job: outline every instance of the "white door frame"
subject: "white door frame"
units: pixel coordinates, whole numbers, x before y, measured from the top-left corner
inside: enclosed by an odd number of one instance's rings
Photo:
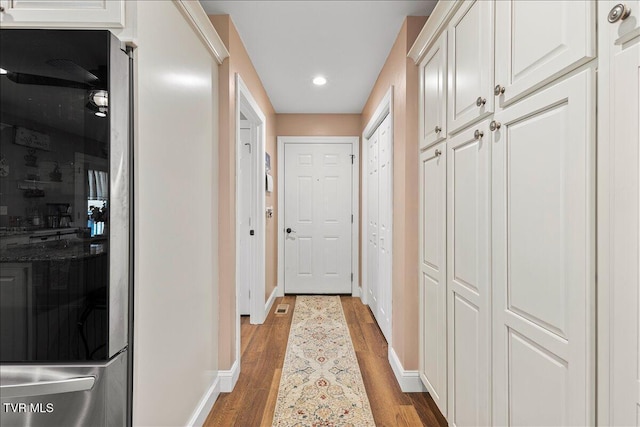
[[[391,199],[393,202],[393,185],[394,161],[393,152],[394,142],[393,131],[394,127],[393,104],[393,86],[390,87],[376,109],[372,117],[363,131],[362,140],[367,142],[388,115],[390,118],[390,154],[391,158],[390,165],[390,173],[391,183],[390,187],[391,195]],[[365,191],[367,184],[367,178],[368,174],[365,166],[368,164],[368,159],[367,144],[363,142],[362,162],[363,166],[362,171],[362,224],[368,224],[367,199],[367,192]],[[363,232],[362,252],[362,288],[360,294],[361,299],[364,304],[368,305],[367,261],[367,250],[366,233]],[[393,204],[392,202],[390,216],[391,219],[390,238],[391,243],[389,247],[390,255],[392,261],[389,280],[393,279],[393,223]],[[393,303],[393,298],[391,293],[391,311],[389,315],[392,321]],[[391,338],[388,343],[391,350]],[[392,328],[391,326],[390,339],[392,335]]]
[[[256,220],[251,224],[255,231],[255,255],[250,266],[252,279],[250,286],[250,324],[262,324],[266,317],[265,303],[264,299],[265,291],[265,241],[266,219],[264,214],[265,210],[265,162],[266,118],[239,74],[235,73],[236,101],[235,112],[236,142],[235,165],[236,169],[235,180],[236,250],[236,280],[238,276],[238,269],[247,267],[239,263],[239,206],[240,192],[238,174],[240,163],[240,155],[242,148],[242,142],[240,138],[241,112],[256,130],[257,138],[254,150],[255,154],[252,158],[252,168],[255,172],[256,184],[253,190],[256,203],[255,211],[252,216]],[[235,285],[236,291],[236,360],[240,361],[240,319],[238,302],[239,296],[239,287],[236,281]]]
[[[352,231],[351,270],[352,268],[353,279],[351,284],[352,296],[358,296],[359,286],[359,274],[358,270],[359,250],[359,152],[360,139],[356,136],[331,136],[321,137],[297,136],[277,136],[277,142],[278,204],[278,221],[277,225],[278,241],[278,273],[277,296],[284,296],[284,290],[285,233],[284,190],[285,164],[284,158],[285,154],[285,144],[302,143],[327,144],[351,144],[353,156],[352,179],[352,212],[353,216]]]

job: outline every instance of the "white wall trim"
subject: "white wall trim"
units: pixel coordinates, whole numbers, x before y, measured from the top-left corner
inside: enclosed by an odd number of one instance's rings
[[[409,57],[418,65],[422,58],[437,38],[445,29],[448,24],[450,19],[458,9],[463,2],[457,0],[455,1],[439,1],[436,5],[420,33],[409,51],[407,56]]]
[[[422,383],[417,370],[405,370],[402,365],[393,348],[389,346],[388,351],[388,360],[402,391],[406,393],[413,392],[426,392],[427,390]]]
[[[277,296],[277,288],[274,288],[267,301],[265,304],[264,313],[265,313],[264,318],[265,321],[269,313]]]
[[[393,101],[394,87],[390,86],[387,92],[378,105],[375,111],[364,130],[362,137],[362,161],[363,167],[361,172],[362,192],[362,216],[361,223],[366,226],[368,222],[367,201],[367,188],[368,174],[366,166],[368,163],[368,146],[367,142],[382,123],[388,115],[390,119],[390,154],[391,158],[390,165],[391,183],[390,190],[391,202],[390,211],[391,227],[390,232],[391,242],[393,242],[393,236],[394,222],[393,211],[394,153],[394,112]],[[361,264],[362,272],[362,280],[360,292],[360,297],[363,304],[368,305],[367,265],[367,254],[368,248],[366,231],[363,231],[362,242],[362,260]],[[392,344],[393,317],[392,319],[393,307],[393,298],[391,294],[391,311],[390,315],[391,323],[388,340],[389,344]],[[389,249],[391,260],[391,268],[389,280],[392,281],[394,268],[393,263],[393,244]]]
[[[176,5],[203,42],[207,48],[213,55],[220,65],[229,55],[228,51],[204,10],[199,1],[195,0],[173,0]]]
[[[220,370],[218,374],[220,381],[220,392],[225,393],[232,392],[238,380],[240,372],[240,362],[238,358],[229,370]]]
[[[211,386],[206,391],[197,406],[186,425],[192,427],[199,427],[203,426],[220,393],[220,380],[217,374]]]
[[[360,283],[359,272],[359,231],[360,227],[359,206],[359,167],[360,137],[354,136],[277,136],[277,147],[278,195],[278,221],[277,225],[278,245],[278,275],[277,296],[284,296],[284,230],[285,226],[284,209],[284,183],[285,169],[284,165],[285,143],[315,143],[320,144],[343,143],[351,144],[354,157],[354,162],[352,170],[352,212],[354,216],[354,221],[352,225],[352,251],[351,270],[354,276],[352,284],[352,296],[358,296]]]

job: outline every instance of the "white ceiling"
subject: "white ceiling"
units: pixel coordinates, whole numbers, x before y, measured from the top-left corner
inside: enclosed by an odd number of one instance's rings
[[[277,113],[360,113],[396,38],[406,16],[425,16],[430,14],[437,0],[390,1],[340,0],[318,1],[239,1],[199,0],[208,14],[230,14]],[[316,74],[327,77],[328,83],[321,87],[314,86],[311,81]]]

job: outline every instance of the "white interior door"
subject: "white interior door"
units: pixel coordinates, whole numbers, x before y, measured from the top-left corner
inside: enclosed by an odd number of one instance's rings
[[[599,224],[609,239],[600,239],[599,248],[609,263],[606,278],[604,269],[598,272],[603,284],[601,291],[606,298],[599,299],[604,307],[600,308],[609,320],[607,330],[599,329],[609,341],[602,350],[605,356],[599,363],[608,363],[609,377],[598,383],[609,393],[602,393],[602,399],[608,398],[600,421],[603,425],[628,426],[640,426],[640,80],[640,40],[637,36],[640,31],[640,0],[625,2],[632,12],[628,18],[612,23],[607,22],[607,13],[620,2],[603,2],[599,12],[603,43],[602,71],[608,72],[609,79],[602,88],[608,98],[608,109],[599,110],[608,132],[600,135],[604,141],[599,141],[609,155],[608,174],[604,174],[609,191],[608,198],[599,200],[608,214],[600,217]]]
[[[446,151],[444,141],[420,153],[420,170],[419,249],[420,268],[419,289],[420,306],[419,317],[419,334],[420,338],[419,363],[420,378],[444,416],[447,417],[447,330],[446,251]]]
[[[379,305],[379,254],[378,206],[379,202],[379,132],[376,131],[367,142],[367,166],[368,170],[367,183],[367,274],[367,289],[368,295],[367,302],[373,314],[378,313]]]
[[[392,297],[392,209],[393,203],[392,196],[392,176],[393,148],[391,142],[391,117],[387,116],[378,129],[379,138],[378,165],[378,223],[379,247],[378,270],[379,274],[378,285],[379,293],[378,310],[376,314],[377,321],[387,341],[391,343],[391,319]]]
[[[352,145],[345,143],[286,143],[284,151],[285,172],[284,176],[285,270],[285,293],[326,294],[351,293],[352,207]]]
[[[448,206],[447,239],[448,326],[449,422],[455,426],[491,426],[490,394],[491,348],[491,317],[490,232],[491,220],[490,211],[491,189],[491,134],[488,120],[461,132],[447,142],[447,202]]]
[[[239,157],[238,183],[240,190],[238,204],[238,224],[239,238],[237,280],[238,292],[238,307],[240,315],[250,315],[250,289],[255,253],[253,253],[252,246],[254,242],[254,236],[250,234],[252,229],[252,218],[253,206],[255,202],[253,195],[254,193],[253,184],[255,180],[252,171],[252,155],[254,150],[251,136],[251,126],[247,123],[242,123],[240,130],[240,139],[241,143]]]
[[[494,135],[492,150],[492,207],[493,343],[493,423],[497,425],[535,425],[540,426],[593,425],[595,402],[594,318],[595,264],[594,118],[594,70],[587,69],[496,114],[494,119],[502,125]]]

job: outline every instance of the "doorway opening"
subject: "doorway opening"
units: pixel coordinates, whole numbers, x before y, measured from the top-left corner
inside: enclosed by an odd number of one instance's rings
[[[236,218],[236,311],[237,315],[236,340],[237,361],[240,357],[240,315],[248,315],[251,324],[262,324],[266,316],[264,295],[265,291],[265,193],[264,189],[265,169],[264,159],[265,155],[266,121],[265,116],[240,76],[236,73]]]

